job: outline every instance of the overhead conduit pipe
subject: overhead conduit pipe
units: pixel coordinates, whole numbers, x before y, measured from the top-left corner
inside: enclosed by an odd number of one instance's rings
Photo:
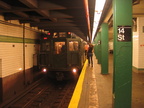
[[[88,6],[88,0],[83,0],[84,2],[84,7],[86,15],[87,24],[88,30],[89,39],[90,43],[92,39],[91,32],[90,24],[89,11],[89,6],[88,8],[89,4]]]

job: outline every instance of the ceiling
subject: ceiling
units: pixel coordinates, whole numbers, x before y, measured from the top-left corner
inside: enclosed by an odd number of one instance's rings
[[[53,32],[64,31],[73,32],[77,35],[85,40],[88,35],[91,39],[91,28],[93,27],[93,23],[94,9],[95,0],[4,0],[0,0],[0,12],[4,17],[5,20],[19,20],[20,23],[29,23],[31,27],[38,27],[38,29],[42,29],[46,31]],[[89,5],[84,5],[87,4],[87,1]]]
[[[19,20],[20,23],[29,23],[31,27],[38,27],[38,29],[41,29],[46,31],[53,32],[66,31],[75,33],[77,35],[85,40],[86,40],[88,35],[91,40],[91,35],[93,26],[94,10],[95,4],[95,0],[5,0],[0,0],[0,14],[2,14],[3,15],[5,20]],[[102,22],[105,22],[109,24],[109,38],[111,39],[113,35],[113,22],[112,15],[113,17],[112,8],[112,0],[106,0],[106,4],[102,13],[101,19],[99,25],[99,29]],[[144,0],[133,0],[133,17],[135,17],[144,16]],[[88,1],[89,6],[84,4],[87,4],[86,1]]]

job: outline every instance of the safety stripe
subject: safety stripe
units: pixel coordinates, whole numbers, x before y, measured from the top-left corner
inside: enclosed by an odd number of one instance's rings
[[[70,102],[68,108],[78,108],[78,106],[81,95],[83,83],[84,78],[85,74],[88,61],[87,59],[82,70],[77,84],[72,97]]]

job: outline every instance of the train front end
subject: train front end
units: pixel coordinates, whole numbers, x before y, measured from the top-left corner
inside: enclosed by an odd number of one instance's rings
[[[84,52],[83,47],[81,43],[81,39],[80,38],[76,38],[72,37],[71,33],[69,32],[61,32],[57,33],[52,33],[54,34],[50,37],[43,37],[41,41],[41,49],[39,59],[39,65],[42,71],[43,72],[47,73],[48,77],[50,78],[54,78],[58,80],[62,80],[74,78],[78,76],[79,76],[80,71],[82,67],[84,60]]]

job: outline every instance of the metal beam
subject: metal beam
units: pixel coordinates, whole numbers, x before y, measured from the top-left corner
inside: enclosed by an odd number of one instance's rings
[[[66,9],[66,7],[56,4],[51,3],[47,1],[39,1],[38,7],[41,9],[53,10],[57,10]]]
[[[0,7],[4,9],[11,9],[11,6],[2,1],[0,1]]]
[[[18,0],[27,6],[31,8],[38,8],[38,4],[37,0]]]

